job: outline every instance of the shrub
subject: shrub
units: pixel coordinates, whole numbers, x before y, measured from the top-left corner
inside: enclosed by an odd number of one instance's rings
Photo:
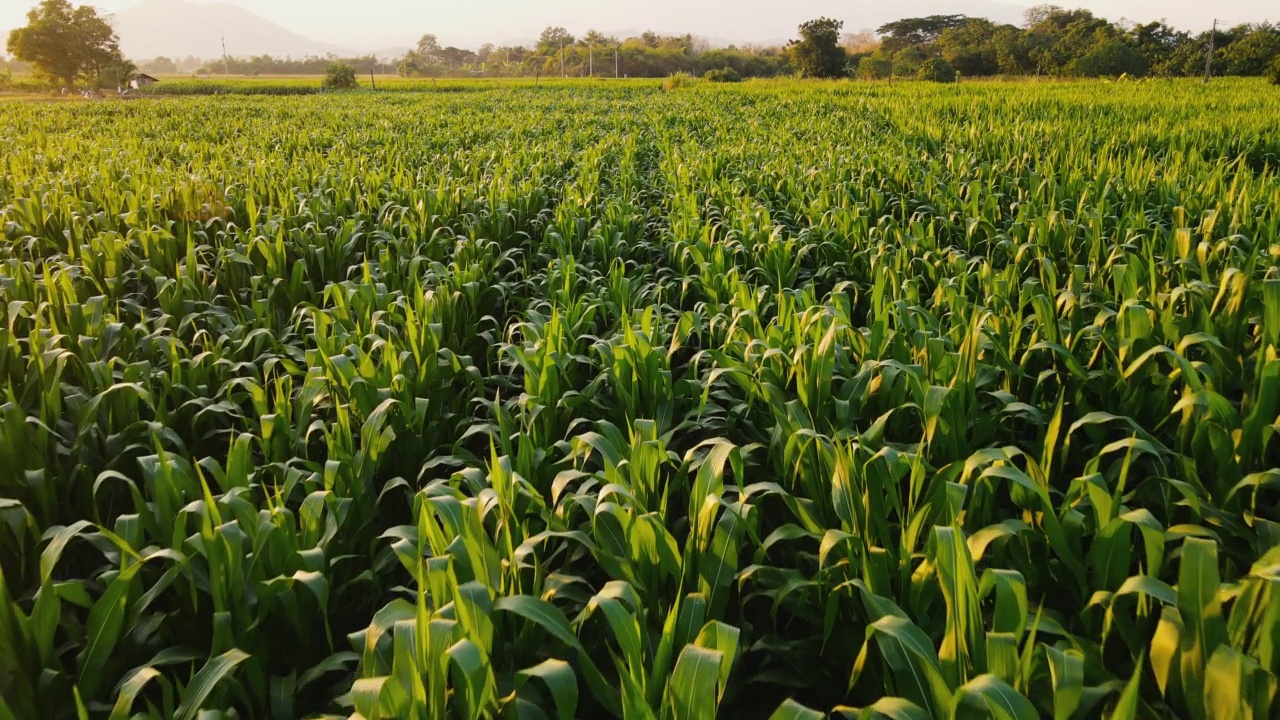
[[[669,92],[686,86],[692,83],[693,76],[682,71],[678,71],[665,78],[662,85],[663,90]]]
[[[732,83],[741,82],[743,79],[741,75],[730,67],[726,67],[719,69],[713,69],[708,71],[704,74],[704,78],[712,82],[727,82]]]
[[[328,67],[321,87],[327,90],[334,90],[353,89],[358,87],[356,80],[356,72],[354,67],[345,63],[332,63]]]
[[[918,78],[924,80],[941,83],[954,83],[957,79],[957,73],[953,66],[941,58],[934,58],[926,61],[921,65],[917,73]]]
[[[891,70],[891,66],[889,60],[883,57],[869,56],[865,56],[859,60],[856,70],[856,76],[861,79],[868,80],[875,80],[887,78]]]
[[[1149,68],[1149,62],[1142,53],[1120,41],[1109,41],[1098,44],[1072,64],[1074,74],[1086,77],[1117,77],[1123,75],[1138,77],[1144,76]]]
[[[1270,66],[1267,72],[1267,76],[1272,84],[1280,86],[1280,57],[1277,57]]]

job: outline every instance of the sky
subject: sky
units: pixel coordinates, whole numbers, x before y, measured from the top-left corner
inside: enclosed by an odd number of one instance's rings
[[[846,32],[875,26],[888,19],[939,13],[961,13],[1008,21],[1016,19],[1024,8],[1037,3],[1026,0],[799,0],[515,0],[360,0],[223,0],[241,6],[312,39],[345,47],[371,50],[383,46],[411,43],[423,33],[436,33],[443,45],[474,46],[482,42],[528,41],[549,25],[562,25],[577,35],[591,28],[614,33],[625,31],[689,32],[723,42],[776,42],[792,36],[798,23],[822,15],[844,20]],[[1154,20],[1162,18],[1183,30],[1205,30],[1215,17],[1225,24],[1267,20],[1280,21],[1280,3],[1276,0],[1218,0],[1210,4],[1195,0],[1059,0],[1054,3],[1065,7],[1085,7],[1108,19]],[[26,11],[38,0],[0,0],[0,30],[23,25]],[[121,11],[138,0],[95,0],[91,3],[108,12]]]

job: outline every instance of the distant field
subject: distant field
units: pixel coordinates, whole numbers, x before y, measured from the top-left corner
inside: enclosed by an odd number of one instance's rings
[[[148,88],[146,93],[162,95],[245,94],[286,95],[320,93],[323,78],[319,76],[295,76],[223,77],[194,78],[190,76],[160,77],[161,82]],[[400,92],[425,91],[472,90],[497,87],[550,86],[576,87],[602,83],[647,84],[650,88],[661,84],[662,79],[564,78],[555,77],[531,78],[403,78],[396,76],[375,76],[374,83],[365,75],[356,77],[360,88],[369,91],[376,84],[378,91],[396,91]]]
[[[1280,642],[1280,91],[1259,80],[959,84],[763,81],[662,90],[659,81],[387,81],[385,91],[261,98],[315,88],[319,79],[165,80],[155,90],[222,95],[105,102],[0,104],[0,719],[239,717],[752,719],[1275,720]]]
[[[323,75],[199,76],[184,74],[156,76],[161,82],[144,90],[143,96],[232,95],[296,95],[321,94]],[[395,92],[436,91],[474,91],[504,87],[555,87],[574,88],[591,87],[601,84],[656,88],[663,82],[662,78],[562,78],[555,76],[512,78],[405,78],[393,75],[378,75],[371,81],[367,74],[356,77],[360,89]],[[1028,76],[1012,78],[974,78],[965,80],[963,86],[1017,87],[1022,86],[1091,86],[1095,87],[1174,86],[1189,87],[1194,81],[1179,79],[1112,80],[1078,79],[1059,80]],[[826,85],[833,88],[862,88],[872,91],[882,86],[925,87],[920,81],[896,79],[892,82],[845,81]],[[1216,87],[1256,87],[1265,92],[1265,86],[1259,80],[1250,78],[1221,78],[1213,80]],[[0,94],[0,99],[52,97],[52,93],[32,87],[26,87],[17,91]],[[795,82],[788,78],[748,79],[745,84],[775,86]],[[704,80],[694,79],[694,85],[709,84]],[[102,91],[110,99],[114,91]]]

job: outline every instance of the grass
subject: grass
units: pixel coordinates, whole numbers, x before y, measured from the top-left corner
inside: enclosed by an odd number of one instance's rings
[[[1274,718],[1280,620],[1280,443],[1280,96],[1259,79],[1214,82],[978,84],[698,83],[664,94],[658,82],[457,82],[467,92],[196,97],[151,103],[0,103],[0,679],[0,718],[255,717],[993,718]]]

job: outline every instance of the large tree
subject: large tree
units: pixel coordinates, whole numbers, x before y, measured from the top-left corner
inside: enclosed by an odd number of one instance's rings
[[[788,48],[792,64],[806,77],[830,78],[839,77],[844,74],[848,57],[845,51],[839,44],[843,22],[823,17],[799,25],[800,40],[794,40],[789,43]]]
[[[77,80],[84,79],[100,82],[110,69],[128,67],[124,61],[118,45],[118,38],[109,23],[91,6],[74,7],[66,0],[43,0],[39,6],[28,12],[28,26],[10,31],[7,44],[8,50],[18,59],[31,63],[41,74],[63,86],[73,86]]]
[[[987,19],[968,18],[960,26],[945,28],[936,41],[936,45],[945,61],[965,76],[976,76],[993,75],[1000,71],[999,55],[996,37],[1002,28]]]
[[[1267,23],[1238,25],[1225,33],[1231,42],[1222,44],[1218,57],[1223,66],[1218,70],[1224,74],[1252,76],[1263,74],[1275,59],[1280,57],[1280,26]]]
[[[963,26],[967,19],[965,15],[935,15],[919,18],[907,18],[884,24],[876,30],[882,37],[882,47],[892,52],[911,46],[932,45],[946,30]]]
[[[538,54],[549,56],[558,54],[564,49],[574,44],[575,39],[564,27],[546,27],[540,36],[537,45]]]

